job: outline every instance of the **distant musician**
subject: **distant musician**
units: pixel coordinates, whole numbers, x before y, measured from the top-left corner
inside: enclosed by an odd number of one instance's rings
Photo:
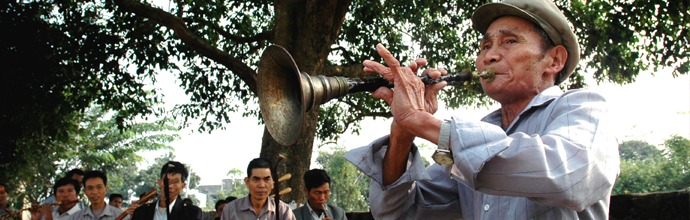
[[[83,178],[84,192],[91,204],[68,218],[71,220],[115,220],[118,216],[124,212],[124,211],[117,207],[109,205],[105,201],[105,196],[108,190],[107,183],[108,178],[107,178],[106,174],[101,171],[94,170],[86,172]]]
[[[293,210],[297,220],[347,220],[345,212],[342,208],[332,205],[328,205],[327,202],[331,194],[330,185],[331,187],[331,178],[325,170],[319,169],[312,169],[304,173],[303,179],[305,186],[303,190],[307,196],[307,202],[301,207]]]
[[[13,209],[7,202],[9,189],[6,184],[0,182],[0,220],[21,220],[21,212],[18,210]]]
[[[62,178],[57,181],[53,187],[54,196],[58,202],[63,203],[56,207],[53,207],[53,204],[43,204],[37,209],[32,209],[32,219],[37,220],[43,217],[47,220],[67,220],[72,215],[80,211],[81,209],[77,202],[78,198],[77,196],[81,189],[81,184],[77,180],[70,178]]]
[[[185,204],[179,195],[185,187],[188,176],[188,171],[182,163],[174,161],[170,161],[161,168],[160,177],[158,184],[161,190],[159,191],[160,199],[152,203],[143,205],[135,210],[132,219],[137,220],[194,220],[192,219],[201,220],[202,218],[202,212],[199,207],[192,205]],[[166,211],[166,196],[164,190],[164,177],[167,176],[169,184],[170,202],[170,209],[168,214]]]
[[[281,201],[277,204],[269,197],[274,186],[274,181],[271,175],[272,164],[268,159],[262,158],[256,158],[251,161],[248,166],[247,171],[248,176],[243,179],[249,191],[249,195],[231,202],[226,205],[221,216],[221,220],[243,220],[247,219],[266,220],[271,220],[275,219],[277,214],[279,214],[281,220],[295,220],[294,215],[287,204]],[[280,213],[276,212],[276,205],[280,206]]]

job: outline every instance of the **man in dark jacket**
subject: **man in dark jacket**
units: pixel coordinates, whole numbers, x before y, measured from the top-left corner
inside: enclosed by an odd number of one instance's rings
[[[170,161],[162,167],[160,174],[161,179],[157,180],[161,190],[159,191],[160,199],[155,202],[141,206],[135,210],[132,219],[133,220],[187,220],[191,219],[202,220],[202,212],[199,207],[192,205],[185,204],[182,200],[179,194],[186,186],[185,182],[188,176],[188,172],[183,164],[175,161]],[[164,190],[166,186],[164,182],[167,176],[168,182],[169,196],[167,197]],[[165,198],[169,198],[170,209],[166,211],[166,205],[167,199]]]
[[[344,210],[336,206],[326,204],[331,192],[330,187],[331,179],[325,170],[317,169],[312,169],[312,170],[305,172],[303,179],[305,184],[304,190],[308,200],[303,206],[294,210],[293,211],[297,220],[347,220]]]

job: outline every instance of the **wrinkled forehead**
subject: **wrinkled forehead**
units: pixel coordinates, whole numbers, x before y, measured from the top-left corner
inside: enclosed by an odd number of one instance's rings
[[[493,37],[509,35],[516,35],[536,31],[536,24],[526,19],[520,17],[507,15],[509,16],[503,16],[493,21],[489,27],[483,34],[480,38],[480,41],[485,41],[490,39]]]

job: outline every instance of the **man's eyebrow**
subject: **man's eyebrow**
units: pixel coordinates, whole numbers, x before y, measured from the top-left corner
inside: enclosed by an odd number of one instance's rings
[[[500,34],[501,35],[517,35],[516,30],[512,29],[502,29],[498,31]],[[486,32],[480,39],[480,41],[484,41],[489,39],[494,36],[494,34],[489,32]]]
[[[490,39],[493,34],[488,32],[486,32],[486,34],[485,32],[479,40],[481,41],[479,42],[484,41]]]

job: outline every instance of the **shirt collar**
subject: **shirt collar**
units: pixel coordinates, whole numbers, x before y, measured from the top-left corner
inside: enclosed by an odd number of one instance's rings
[[[308,208],[308,209],[313,216],[316,216],[320,218],[326,217],[324,216],[325,210],[320,215],[314,211],[308,203],[308,200],[305,204]]]
[[[83,214],[84,215],[89,215],[94,218],[99,218],[102,216],[113,216],[113,214],[111,208],[108,207],[112,207],[106,203],[103,211],[101,214],[101,216],[95,216],[93,213],[93,211],[90,206],[89,206]]]
[[[538,94],[532,99],[526,108],[521,111],[520,115],[532,108],[547,105],[552,101],[563,94],[563,93],[558,86],[551,86]],[[501,126],[501,122],[502,116],[501,107],[486,116],[481,120],[498,126]],[[512,125],[508,129],[513,126]]]
[[[250,210],[254,212],[255,212],[254,207],[251,202],[251,195],[246,196],[248,197],[242,198],[247,200],[239,204],[241,204],[240,210]],[[267,212],[275,212],[275,205],[272,198],[268,197],[270,198],[267,198]],[[263,207],[262,210],[263,212]]]
[[[175,200],[171,201],[169,207],[170,207],[169,212],[171,213],[175,204],[177,200],[178,199],[173,199]],[[159,207],[160,209],[159,202],[161,202],[161,199],[158,199],[158,201],[156,201],[156,205],[154,206],[158,209]],[[163,208],[165,208],[164,206]]]
[[[75,206],[66,212],[61,215],[71,215],[81,210],[82,209],[78,206],[80,205],[75,204]],[[54,217],[55,216],[61,216],[57,210],[58,210],[58,207],[55,207],[53,210]]]

